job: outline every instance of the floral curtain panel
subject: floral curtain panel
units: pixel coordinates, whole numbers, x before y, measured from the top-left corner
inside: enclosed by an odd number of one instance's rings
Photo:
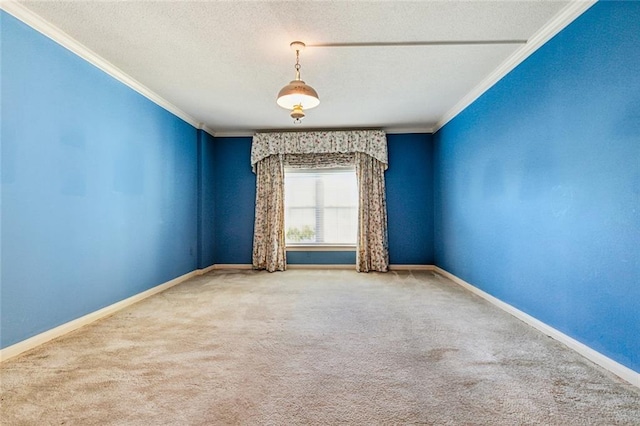
[[[388,247],[386,203],[384,173],[388,165],[386,134],[382,131],[343,131],[339,132],[257,133],[253,139],[251,160],[253,170],[257,176],[255,225],[254,229],[253,268],[271,271],[286,270],[284,223],[284,166],[304,168],[336,167],[355,164],[359,190],[359,212],[356,269],[360,272],[379,271],[384,272],[388,271]]]
[[[389,264],[388,245],[387,218],[386,198],[384,172],[386,165],[375,158],[363,153],[355,153],[355,159],[356,173],[358,182],[359,194],[359,203],[358,234],[356,264],[356,271],[361,272],[378,271],[387,273]]]
[[[286,267],[285,238],[284,231],[284,167],[281,155],[273,155],[260,161],[256,167],[256,200],[253,247],[252,263],[254,269],[265,269],[270,272],[279,271],[284,271]]]
[[[321,154],[290,154],[284,155],[284,165],[291,168],[310,169],[332,168],[350,166],[354,165],[354,153],[323,153]]]

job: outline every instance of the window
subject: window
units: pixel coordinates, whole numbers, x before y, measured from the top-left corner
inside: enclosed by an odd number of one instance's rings
[[[355,245],[357,236],[358,206],[358,189],[354,167],[325,169],[307,169],[285,168],[285,236],[287,245]]]

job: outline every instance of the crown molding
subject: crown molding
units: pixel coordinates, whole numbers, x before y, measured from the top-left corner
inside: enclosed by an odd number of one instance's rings
[[[573,0],[556,16],[546,25],[537,32],[528,40],[526,44],[517,49],[512,55],[464,97],[438,121],[438,122],[432,131],[436,132],[460,113],[505,76],[548,41],[582,14],[597,2],[597,0]]]
[[[158,105],[198,129],[202,130],[215,137],[253,137],[255,131],[223,131],[217,132],[188,114],[124,72],[64,32],[14,0],[0,0],[0,8],[88,62]],[[527,43],[514,52],[511,56],[464,97],[438,121],[434,127],[406,128],[388,128],[384,129],[387,134],[420,133],[435,133],[483,94],[545,43],[568,25],[597,2],[597,0],[573,0],[552,20],[529,39]],[[309,129],[310,132],[318,129]]]
[[[225,131],[218,131],[212,136],[219,137],[252,137],[257,133],[288,132],[295,132],[300,130],[293,130],[289,129],[285,130],[271,130],[262,130],[250,131],[246,130],[232,131],[233,130]],[[429,134],[433,133],[434,129],[430,127],[417,127],[413,128],[383,128],[382,130],[387,134],[406,134],[410,133]],[[322,129],[315,128],[306,130],[311,132],[318,131],[339,131],[362,130],[379,130],[377,129],[349,128],[333,129]]]
[[[219,137],[252,137],[254,136],[256,132],[254,131],[243,130],[241,131],[218,131],[212,136]]]
[[[411,133],[430,134],[434,132],[434,127],[419,127],[417,128],[384,128],[385,134],[406,134]]]
[[[11,15],[78,56],[158,105],[196,128],[201,129],[212,135],[214,131],[196,120],[191,116],[115,66],[79,42],[63,31],[14,0],[0,0],[0,8]]]
[[[210,136],[215,137],[215,131],[205,124],[204,123],[200,123],[197,127],[199,129],[204,131],[210,135]]]

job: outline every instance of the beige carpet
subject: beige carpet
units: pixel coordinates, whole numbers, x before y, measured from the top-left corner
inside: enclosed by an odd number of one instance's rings
[[[364,274],[348,271],[312,271],[292,270],[282,273],[243,271],[219,271],[194,279],[1,365],[1,421],[3,425],[70,425],[253,424],[276,425],[314,424],[555,425],[640,425],[640,391],[599,368],[568,349],[438,275],[429,272]]]

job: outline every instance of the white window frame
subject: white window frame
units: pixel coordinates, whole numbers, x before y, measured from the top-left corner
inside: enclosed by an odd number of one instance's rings
[[[296,243],[286,242],[285,247],[286,251],[355,251],[357,243],[355,240],[354,243],[347,243],[343,244],[335,243]],[[325,173],[333,171],[340,172],[344,172],[346,171],[355,173],[355,166],[348,166],[344,167],[320,168],[309,168],[285,167],[285,181],[287,174],[296,173],[306,174],[315,173]],[[285,202],[285,212],[287,207]],[[357,203],[355,208],[358,208]]]

